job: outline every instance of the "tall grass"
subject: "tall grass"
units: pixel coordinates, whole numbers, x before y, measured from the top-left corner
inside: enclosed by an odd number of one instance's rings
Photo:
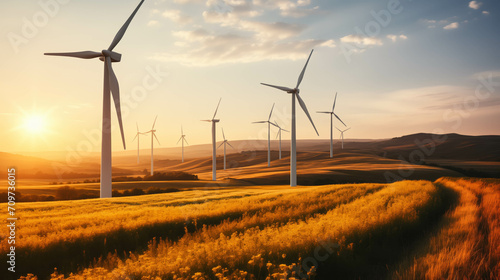
[[[366,184],[355,187],[349,186],[336,186],[301,188],[292,189],[284,187],[240,189],[212,191],[187,192],[117,199],[43,203],[19,203],[17,211],[21,222],[17,232],[18,239],[15,253],[30,266],[19,267],[23,273],[35,273],[42,276],[48,276],[56,266],[63,272],[75,271],[92,263],[93,258],[106,257],[108,253],[118,252],[139,251],[146,249],[149,241],[155,237],[176,241],[187,232],[194,232],[206,225],[214,225],[222,223],[227,226],[226,232],[232,231],[229,221],[245,217],[250,227],[272,222],[285,222],[324,212],[342,203],[346,203],[366,194],[379,190],[384,185]],[[2,247],[0,259],[6,255],[6,247]],[[2,240],[7,232],[2,231]],[[259,216],[255,213],[266,213]]]
[[[435,182],[458,193],[459,199],[457,205],[446,214],[435,232],[418,247],[400,266],[392,275],[392,279],[500,279],[500,273],[500,190],[500,180],[441,178]]]
[[[342,264],[358,265],[376,262],[376,257],[387,257],[371,250],[381,248],[375,244],[380,241],[384,244],[391,244],[393,240],[404,239],[404,233],[421,226],[422,221],[421,217],[431,214],[441,203],[437,194],[437,188],[428,181],[395,183],[371,193],[364,192],[365,196],[357,194],[352,201],[347,194],[359,191],[361,186],[350,186],[344,196],[340,196],[340,188],[331,186],[326,189],[337,190],[333,195],[318,192],[323,188],[315,189],[311,188],[306,192],[280,196],[278,201],[283,202],[278,208],[259,211],[234,219],[230,219],[216,225],[206,226],[199,230],[185,235],[176,242],[165,240],[151,242],[148,249],[143,254],[131,254],[124,262],[116,256],[109,256],[107,260],[76,275],[72,275],[68,279],[154,279],[158,277],[162,279],[215,279],[230,275],[234,279],[249,277],[282,277],[303,274],[310,278],[316,273],[309,263],[304,265],[302,260],[315,258],[319,250],[331,257],[326,260],[316,260],[319,265],[317,273],[321,276],[321,269],[326,269],[328,265],[344,259]],[[312,207],[320,200],[330,201],[335,207],[321,211],[311,211],[307,214],[289,218],[290,214],[302,212]],[[297,211],[288,203],[295,200],[302,201],[303,208]],[[360,275],[349,267],[348,275]],[[363,258],[364,253],[375,258]]]

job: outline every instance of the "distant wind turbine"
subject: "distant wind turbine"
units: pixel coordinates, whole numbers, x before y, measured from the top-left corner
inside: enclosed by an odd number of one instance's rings
[[[217,106],[214,114],[212,119],[210,120],[201,120],[203,121],[212,123],[212,146],[213,150],[212,157],[212,180],[216,182],[216,124],[221,121],[219,119],[215,119],[220,103],[222,98],[221,97]]]
[[[330,154],[330,158],[333,158],[333,126],[334,128],[333,116],[335,116],[340,122],[346,126],[344,122],[334,113],[336,102],[337,97],[337,93],[336,92],[332,110],[331,112],[320,111],[316,113],[329,114],[330,114]]]
[[[340,130],[340,129],[336,127],[337,131],[338,129],[341,134],[340,138],[342,141],[342,150],[344,147],[344,132],[348,131],[348,130],[352,128],[348,128],[344,130]]]
[[[129,25],[144,1],[142,0],[115,36],[108,49],[100,52],[86,51],[62,53],[45,53],[45,55],[58,56],[63,56],[87,59],[98,58],[104,62],[104,75],[103,98],[102,138],[101,157],[100,197],[105,198],[112,197],[112,172],[111,139],[111,104],[110,91],[113,97],[121,133],[124,150],[126,148],[121,114],[120,99],[120,94],[118,81],[112,67],[112,62],[120,62],[121,58],[121,54],[112,51],[123,37]]]
[[[137,131],[136,135],[132,141],[134,141],[136,138],[138,143],[137,146],[137,163],[141,162],[140,161],[139,154],[140,144],[139,146],[140,142],[140,135],[144,135],[147,133],[141,133],[139,130],[138,124],[136,122],[137,127]]]
[[[181,127],[181,136],[177,143],[177,145],[180,141],[182,144],[182,163],[184,163],[184,142],[189,145],[186,139],[186,135],[184,135],[182,125]]]
[[[218,148],[220,148],[223,144],[224,146],[224,170],[226,170],[226,145],[228,145],[232,148],[234,149],[234,148],[228,141],[225,137],[224,131],[222,127],[222,132],[224,141],[220,144]]]
[[[151,133],[151,171],[150,173],[152,177],[154,173],[154,156],[153,158],[154,152],[154,139],[152,138],[155,138],[159,145],[161,145],[156,135],[156,130],[154,129],[157,118],[157,116],[156,116],[151,130],[144,134]]]
[[[284,129],[280,127],[276,121],[275,120],[275,125],[279,130],[277,136],[278,139],[279,137],[279,159],[283,158],[282,157],[281,152],[281,142],[282,134],[283,130],[285,132],[289,132],[289,131]]]
[[[312,50],[306,63],[298,79],[297,85],[294,89],[286,87],[276,86],[268,84],[262,83],[262,85],[268,86],[279,89],[288,93],[292,95],[291,134],[291,159],[290,185],[293,187],[297,186],[297,182],[296,163],[297,162],[296,155],[296,110],[295,106],[296,104],[295,100],[298,99],[299,104],[309,119],[319,137],[319,134],[307,109],[306,105],[302,99],[299,94],[300,92],[299,87],[302,81],[307,67],[312,54],[314,50]]]
[[[275,124],[270,121],[273,111],[275,104],[273,104],[272,108],[267,121],[262,121],[254,122],[252,123],[257,124],[266,123],[268,126],[268,167],[270,167],[271,156],[270,147],[270,133],[271,125],[276,126]]]

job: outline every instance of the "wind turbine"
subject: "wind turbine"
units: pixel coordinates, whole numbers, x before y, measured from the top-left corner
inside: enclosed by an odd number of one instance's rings
[[[282,131],[289,132],[289,131],[282,128],[278,125],[276,121],[275,120],[275,125],[279,130],[277,136],[278,139],[279,137],[279,159],[281,159],[282,158],[281,153],[281,141]]]
[[[268,86],[279,89],[288,93],[292,95],[291,133],[291,162],[290,183],[291,187],[297,186],[296,161],[296,115],[295,100],[298,99],[299,104],[304,112],[306,114],[314,128],[319,137],[319,134],[307,109],[306,105],[302,99],[299,94],[300,92],[299,87],[302,81],[309,61],[314,50],[312,50],[306,63],[298,79],[296,87],[292,89],[292,88],[278,86],[262,83],[262,85]]]
[[[228,145],[232,148],[234,149],[234,148],[228,141],[225,137],[224,131],[222,127],[222,132],[224,141],[220,144],[218,148],[220,148],[223,144],[224,146],[224,170],[226,170],[226,145]]]
[[[151,172],[150,172],[152,177],[154,173],[154,166],[153,153],[154,147],[153,143],[154,144],[153,138],[155,138],[157,141],[159,145],[161,145],[156,135],[156,130],[154,129],[157,118],[157,116],[156,116],[151,130],[147,132],[144,134],[151,133]]]
[[[185,137],[187,136],[185,134],[184,136],[182,125],[181,128],[181,136],[177,143],[177,145],[180,141],[182,144],[182,163],[184,163],[184,142],[189,145]]]
[[[220,103],[222,98],[220,98],[219,102],[216,108],[213,118],[210,120],[201,120],[203,121],[212,123],[212,146],[213,150],[212,157],[212,180],[216,182],[216,124],[221,121],[219,119],[215,119]]]
[[[337,131],[338,129],[341,134],[340,139],[342,139],[342,150],[344,147],[344,132],[348,131],[350,128],[348,128],[344,130],[340,130],[340,129],[336,127]]]
[[[346,126],[345,124],[334,112],[335,107],[336,103],[337,94],[336,92],[332,110],[331,112],[320,111],[316,113],[329,114],[330,114],[330,154],[330,158],[333,158],[333,129],[334,125],[333,120],[334,115],[340,122]]]
[[[271,111],[269,115],[269,117],[267,121],[263,121],[253,122],[255,124],[266,123],[268,126],[268,167],[270,167],[271,156],[270,149],[270,133],[271,125],[276,126],[275,124],[270,121],[273,111],[275,104],[273,104]]]
[[[118,81],[112,67],[112,62],[120,62],[121,58],[121,54],[113,51],[113,50],[123,37],[129,25],[144,1],[142,0],[115,36],[108,49],[100,52],[86,51],[62,53],[45,53],[45,55],[58,56],[63,56],[87,59],[98,58],[104,62],[103,107],[102,130],[101,164],[100,179],[100,197],[105,198],[112,197],[112,167],[111,144],[111,102],[110,93],[112,94],[115,106],[121,133],[124,149],[126,148],[121,113],[120,98],[120,94]]]
[[[137,127],[137,131],[136,135],[132,141],[134,141],[136,138],[138,143],[137,146],[137,163],[141,162],[140,161],[139,156],[139,152],[140,146],[139,148],[140,139],[140,135],[144,135],[147,133],[141,133],[139,130],[138,124],[136,122]]]

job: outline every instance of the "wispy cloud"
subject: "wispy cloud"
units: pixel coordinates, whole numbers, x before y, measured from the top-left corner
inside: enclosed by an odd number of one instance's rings
[[[362,47],[380,45],[378,46],[383,45],[383,43],[381,39],[374,37],[366,37],[359,35],[350,34],[350,35],[345,36],[340,39],[342,43],[351,43],[357,45],[358,47]]]
[[[470,3],[469,1],[469,8],[476,10],[480,8],[482,6],[482,2],[475,1],[471,1]]]
[[[398,40],[405,40],[409,38],[405,35],[404,34],[400,35],[389,34],[389,35],[385,36],[393,42],[396,42]]]
[[[459,27],[459,23],[457,22],[453,22],[443,27],[443,29],[448,30],[457,29]]]
[[[201,17],[196,18],[183,15],[180,9],[170,9],[162,13],[161,16],[179,24],[179,29],[171,33],[175,40],[174,44],[179,49],[166,53],[156,53],[148,58],[164,61],[172,61],[191,66],[205,66],[229,63],[246,62],[281,59],[293,60],[303,58],[313,47],[323,47],[334,48],[336,44],[334,38],[310,38],[304,33],[307,29],[308,25],[290,22],[289,17],[305,17],[317,11],[317,7],[310,7],[311,0],[209,0],[205,1],[189,0],[175,0],[177,4],[197,3],[201,9]],[[275,21],[266,21],[263,16],[274,11],[279,11],[281,18],[274,17]]]
[[[174,22],[180,24],[186,24],[191,22],[192,20],[193,19],[189,16],[184,14],[179,10],[168,10],[164,12],[163,11],[162,16],[165,18],[169,19]]]

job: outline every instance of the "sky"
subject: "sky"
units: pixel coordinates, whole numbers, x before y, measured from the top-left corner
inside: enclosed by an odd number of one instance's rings
[[[262,82],[293,88],[310,52],[314,50],[300,89],[303,98],[319,132],[318,137],[303,111],[297,105],[297,135],[299,139],[329,139],[329,117],[315,112],[331,110],[335,93],[339,92],[335,111],[350,128],[345,138],[384,139],[420,132],[453,133],[472,135],[500,135],[500,101],[500,29],[500,3],[496,1],[418,0],[343,1],[319,0],[146,0],[132,22],[123,39],[114,50],[122,54],[121,62],[112,64],[120,84],[125,136],[128,149],[135,149],[137,144],[133,140],[138,126],[141,131],[150,130],[156,116],[157,135],[162,147],[175,147],[183,126],[189,144],[205,144],[211,141],[211,124],[199,121],[212,118],[220,97],[218,140],[222,138],[221,127],[229,140],[267,139],[267,126],[251,122],[266,120],[274,103],[273,121],[290,130],[291,95],[263,86]],[[44,52],[82,51],[107,49],[116,33],[137,5],[139,0],[51,0],[29,1],[3,0],[0,4],[0,59],[0,152],[64,151],[100,151],[103,65],[101,61],[44,56]],[[113,151],[123,150],[114,107],[112,113]],[[141,135],[141,148],[149,148],[149,138]],[[340,129],[346,128],[340,123],[335,122]]]

